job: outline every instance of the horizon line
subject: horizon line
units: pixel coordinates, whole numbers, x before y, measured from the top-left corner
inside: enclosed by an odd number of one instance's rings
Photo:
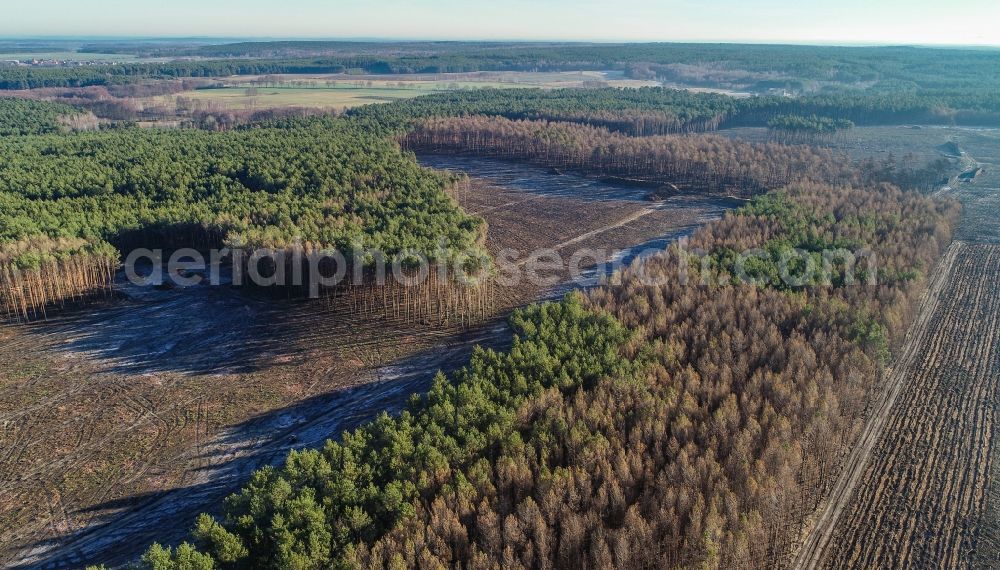
[[[771,39],[766,40],[733,38],[725,39],[603,39],[501,38],[458,38],[386,36],[357,36],[349,37],[327,36],[288,36],[190,35],[112,35],[32,34],[28,35],[0,35],[0,41],[89,41],[100,42],[123,41],[212,41],[252,43],[325,41],[330,42],[359,43],[363,42],[382,43],[424,42],[431,43],[504,43],[517,44],[521,43],[623,45],[664,44],[745,45],[780,46],[839,47],[899,47],[922,48],[1000,48],[1000,44],[979,43],[889,42],[825,39],[813,40]]]

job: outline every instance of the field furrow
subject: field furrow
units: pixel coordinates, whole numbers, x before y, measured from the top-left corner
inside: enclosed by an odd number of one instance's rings
[[[901,363],[902,390],[848,504],[839,517],[822,562],[828,568],[965,568],[982,566],[983,547],[989,545],[990,523],[996,517],[995,490],[995,425],[998,418],[998,394],[1000,374],[1000,245],[960,244],[936,309],[910,342],[918,357]]]

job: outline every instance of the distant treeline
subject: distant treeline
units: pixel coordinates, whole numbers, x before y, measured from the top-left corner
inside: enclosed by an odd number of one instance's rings
[[[100,65],[69,67],[0,66],[0,89],[12,90],[54,87],[80,87],[123,84],[154,79],[165,79],[282,73],[343,73],[352,65],[365,66],[365,61],[321,60],[217,60],[213,61],[179,61],[167,63],[122,63],[111,65]]]
[[[795,180],[808,180],[849,183],[855,171],[846,159],[834,156],[830,151],[807,146],[759,145],[715,135],[629,137],[600,128],[572,123],[522,120],[517,121],[496,117],[469,116],[465,117],[428,119],[418,125],[402,139],[406,147],[440,152],[463,153],[507,159],[528,161],[560,168],[569,168],[592,175],[622,177],[655,185],[669,185],[676,189],[704,193],[717,193],[748,197],[784,186]]]
[[[277,42],[248,42],[187,48],[169,47],[153,50],[149,55],[218,58],[290,58],[299,57],[355,59],[359,56],[371,59],[380,59],[395,70],[416,69],[433,71],[523,70],[618,69],[635,76],[655,76],[665,79],[749,87],[756,89],[808,87],[810,82],[868,85],[908,82],[915,87],[933,89],[981,86],[1000,80],[1000,59],[996,50],[968,50],[901,47],[835,47],[743,44],[699,44],[665,43],[627,44],[462,42],[396,42],[281,41]],[[93,46],[94,51],[107,50],[99,46]]]
[[[996,51],[891,47],[834,47],[716,44],[571,44],[438,42],[394,43],[352,42],[256,42],[216,46],[176,47],[123,46],[119,51],[171,57],[197,57],[206,59],[65,68],[0,68],[0,89],[103,84],[155,77],[201,77],[237,74],[283,73],[336,73],[353,69],[370,73],[429,73],[493,71],[619,70],[634,78],[657,79],[687,84],[745,89],[760,92],[771,89],[810,93],[845,87],[895,93],[957,90],[988,93],[1000,84],[1000,59]],[[88,49],[106,51],[111,48],[99,44]]]
[[[599,88],[593,89],[482,89],[435,94],[388,104],[356,108],[348,113],[352,116],[376,123],[379,127],[394,130],[407,129],[418,120],[432,117],[478,115],[500,116],[511,119],[549,120],[584,123],[635,136],[642,136],[715,130],[725,118],[739,111],[742,102],[726,95],[693,93],[685,90],[645,87],[636,89]]]
[[[971,89],[966,91],[956,90],[939,90],[919,92],[879,92],[855,91],[793,98],[785,97],[757,97],[742,100],[739,110],[724,122],[725,127],[744,126],[766,126],[770,120],[779,115],[792,115],[850,121],[857,125],[927,124],[1000,125],[1000,92]]]
[[[723,128],[747,126],[763,127],[772,126],[772,120],[788,122],[788,117],[808,118],[815,126],[880,125],[924,123],[981,125],[1000,124],[1000,93],[943,97],[906,94],[868,94],[861,92],[793,98],[774,96],[742,98],[657,87],[540,90],[536,89],[485,89],[437,94],[387,104],[362,107],[349,111],[350,115],[389,130],[404,131],[420,120],[432,117],[476,115],[502,116],[506,118],[576,122],[604,128],[632,136],[647,136],[688,132],[705,132]],[[962,110],[953,109],[948,105],[959,105]]]
[[[854,123],[846,119],[831,119],[827,117],[792,115],[779,115],[769,120],[767,125],[770,130],[800,132],[815,134],[826,134],[850,129],[854,127]]]

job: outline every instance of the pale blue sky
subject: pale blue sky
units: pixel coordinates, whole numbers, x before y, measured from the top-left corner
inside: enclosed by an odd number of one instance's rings
[[[771,41],[848,43],[973,44],[1000,45],[1000,0],[491,0],[104,0],[34,0],[7,3],[0,13],[0,36],[62,35],[141,36],[284,37],[338,38],[527,39],[706,41]]]

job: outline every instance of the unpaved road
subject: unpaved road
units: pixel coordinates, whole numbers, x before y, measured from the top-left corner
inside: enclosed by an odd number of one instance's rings
[[[940,261],[926,293],[916,320],[908,332],[901,355],[888,374],[883,393],[875,405],[852,451],[845,460],[841,473],[823,506],[813,528],[804,541],[793,563],[795,569],[810,570],[820,567],[841,516],[853,497],[854,492],[872,457],[872,451],[881,436],[890,417],[890,413],[897,400],[906,380],[920,363],[921,340],[930,332],[931,318],[937,310],[941,300],[941,295],[952,276],[955,261],[964,244],[956,241],[950,247]]]

